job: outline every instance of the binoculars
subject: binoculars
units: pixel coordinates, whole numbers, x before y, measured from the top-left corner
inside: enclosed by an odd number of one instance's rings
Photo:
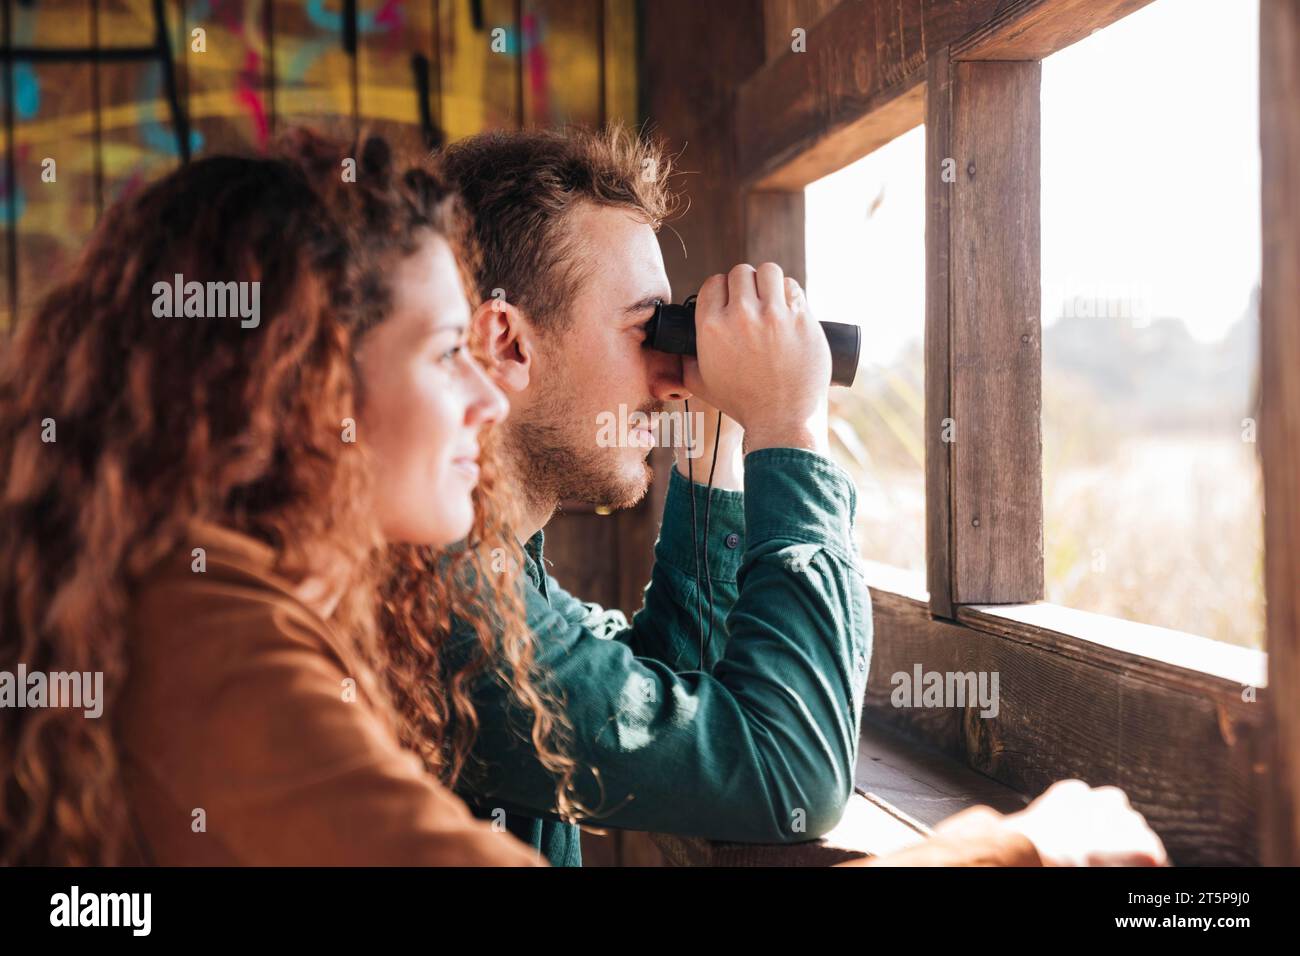
[[[695,295],[690,295],[681,305],[660,303],[646,326],[646,347],[672,354],[696,356],[695,314]],[[832,385],[851,386],[854,380],[860,352],[861,332],[859,326],[834,322],[820,322],[830,348],[832,362],[831,381]]]

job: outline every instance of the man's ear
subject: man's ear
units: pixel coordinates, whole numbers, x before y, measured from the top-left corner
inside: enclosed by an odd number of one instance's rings
[[[503,299],[489,298],[480,304],[474,311],[471,318],[471,341],[484,362],[487,371],[500,387],[509,392],[522,392],[528,388],[532,375],[535,352],[531,328],[518,309]]]

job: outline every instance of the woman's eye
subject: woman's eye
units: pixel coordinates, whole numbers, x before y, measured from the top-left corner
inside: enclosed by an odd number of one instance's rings
[[[455,361],[464,349],[464,345],[458,344],[443,352],[439,357],[439,361],[445,364],[449,364]]]

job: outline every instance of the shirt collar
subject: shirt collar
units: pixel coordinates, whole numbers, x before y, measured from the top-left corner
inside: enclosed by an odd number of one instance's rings
[[[523,546],[525,557],[525,568],[534,586],[545,592],[545,569],[543,552],[544,546],[544,531],[539,529]]]

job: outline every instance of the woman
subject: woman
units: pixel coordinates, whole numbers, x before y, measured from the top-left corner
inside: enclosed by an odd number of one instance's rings
[[[509,835],[474,820],[447,789],[464,763],[475,720],[466,689],[476,672],[493,668],[514,687],[564,792],[573,768],[552,745],[560,730],[534,688],[518,596],[488,570],[494,545],[510,546],[495,509],[491,461],[480,453],[485,432],[507,406],[465,348],[464,231],[454,198],[425,171],[396,178],[386,145],[369,140],[346,183],[349,156],[324,140],[299,133],[285,158],[208,158],[183,167],[109,211],[71,274],[14,337],[0,363],[0,672],[102,676],[102,717],[64,705],[0,709],[0,862],[55,864],[534,864],[537,858]],[[452,606],[480,635],[480,655],[453,671],[438,652]],[[472,547],[441,551],[469,534]]]

